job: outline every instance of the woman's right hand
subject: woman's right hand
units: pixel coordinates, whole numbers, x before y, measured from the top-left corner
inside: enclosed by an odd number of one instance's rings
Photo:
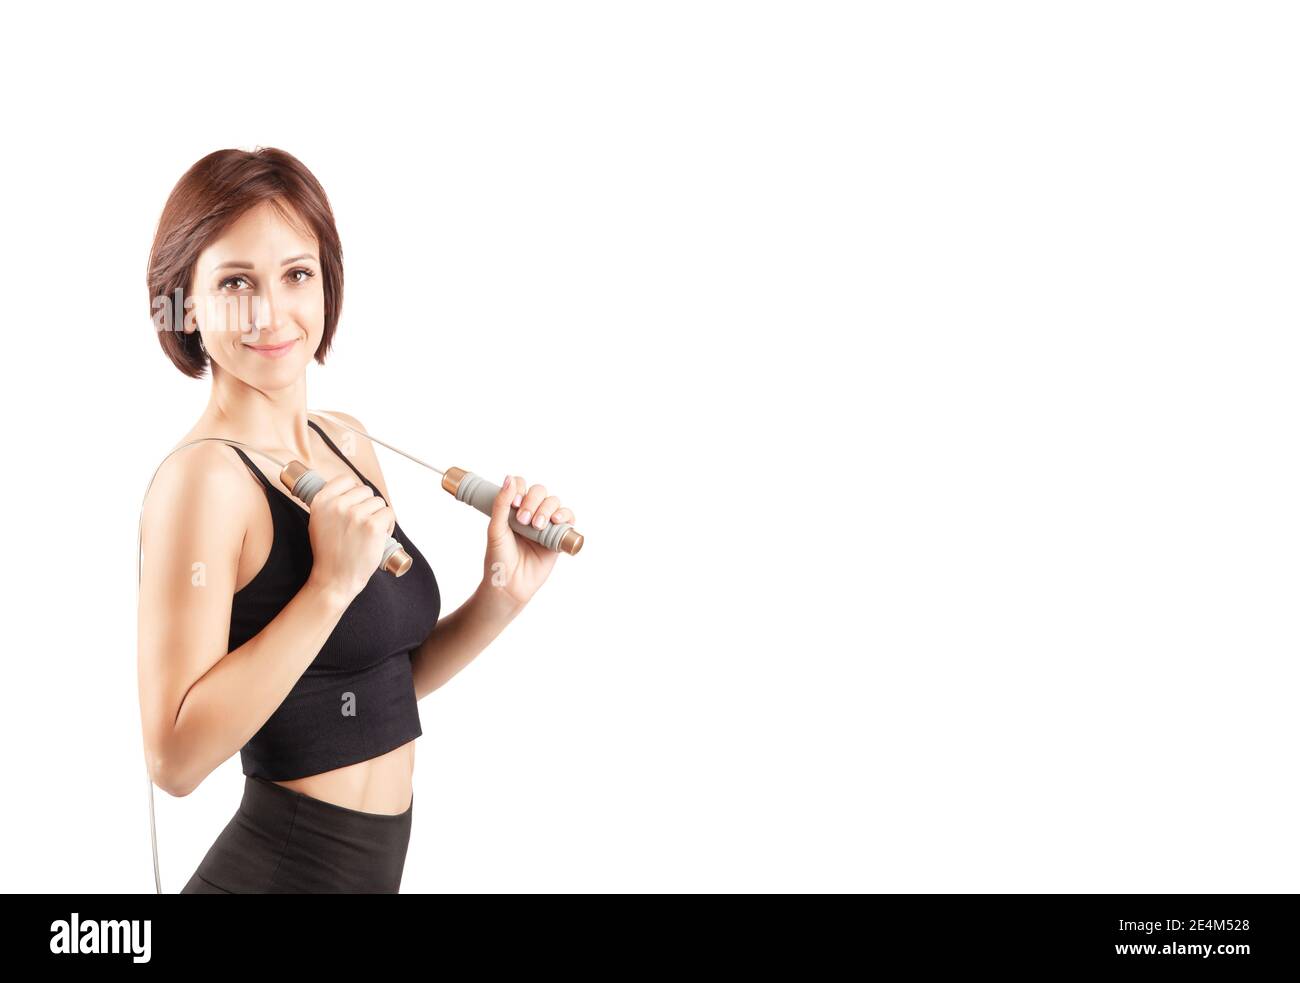
[[[351,475],[341,475],[326,482],[312,499],[308,523],[313,562],[310,577],[321,586],[338,593],[349,601],[362,591],[378,569],[383,550],[395,526],[395,514],[379,495]]]

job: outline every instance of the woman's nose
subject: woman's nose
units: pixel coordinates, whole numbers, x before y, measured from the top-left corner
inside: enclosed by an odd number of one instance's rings
[[[257,294],[254,298],[254,314],[252,326],[256,332],[274,327],[274,305],[269,292]]]
[[[267,330],[274,331],[279,326],[282,315],[288,305],[277,294],[276,288],[272,287],[258,294],[254,298],[253,330],[258,331]]]

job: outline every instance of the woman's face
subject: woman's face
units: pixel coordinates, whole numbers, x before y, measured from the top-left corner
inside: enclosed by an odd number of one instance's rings
[[[220,369],[259,389],[277,389],[300,380],[324,333],[324,292],[318,246],[314,237],[287,221],[269,201],[250,209],[198,256],[193,276],[193,319],[210,358]]]

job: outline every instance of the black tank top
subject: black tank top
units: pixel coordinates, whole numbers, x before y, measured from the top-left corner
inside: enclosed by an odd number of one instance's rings
[[[399,578],[377,568],[365,587],[353,600],[318,654],[274,713],[240,751],[243,774],[277,781],[305,777],[376,757],[422,735],[413,681],[411,655],[437,625],[440,609],[440,594],[433,570],[397,523],[392,534],[412,558],[412,566]],[[264,488],[273,520],[274,537],[268,559],[251,581],[233,595],[228,650],[233,651],[264,629],[305,584],[313,564],[308,529],[309,513],[286,492],[276,489],[240,448],[233,448]],[[382,494],[313,421],[308,422],[322,439],[377,496]]]

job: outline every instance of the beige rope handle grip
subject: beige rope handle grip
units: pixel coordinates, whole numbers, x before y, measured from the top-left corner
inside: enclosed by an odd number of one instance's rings
[[[303,501],[309,506],[317,493],[325,484],[325,479],[317,472],[308,468],[298,460],[291,460],[283,468],[280,474],[280,479],[293,495]],[[381,557],[379,569],[398,577],[406,573],[413,564],[412,558],[395,538],[390,536]]]
[[[503,487],[467,470],[452,466],[443,474],[441,486],[458,500],[471,505],[484,514],[491,516],[493,503]],[[576,556],[582,546],[584,538],[570,523],[549,523],[542,529],[518,521],[515,506],[511,505],[512,510],[509,516],[509,527],[517,534],[538,543],[548,549]]]

